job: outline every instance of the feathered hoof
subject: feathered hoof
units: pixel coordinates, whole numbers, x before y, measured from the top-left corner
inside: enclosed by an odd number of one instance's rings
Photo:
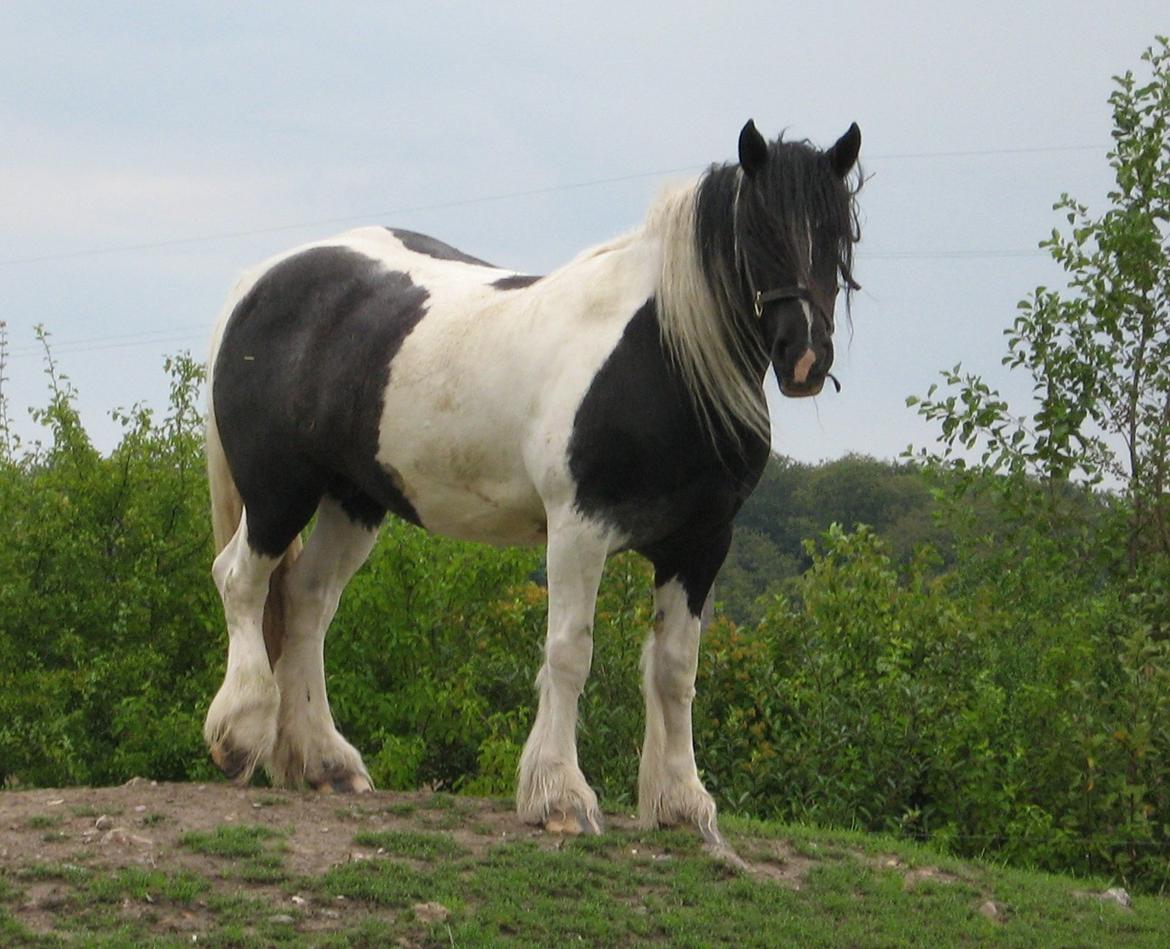
[[[373,791],[373,786],[367,774],[348,771],[337,771],[329,773],[320,779],[307,781],[308,786],[320,794],[345,793],[364,793]]]
[[[723,839],[717,827],[716,806],[713,799],[698,780],[694,778],[656,787],[644,787],[640,796],[639,813],[640,823],[646,830],[661,827],[692,826],[698,830],[705,843],[711,846],[723,845]]]
[[[267,767],[269,777],[274,785],[288,787],[308,787],[322,794],[341,793],[362,793],[372,791],[373,785],[359,752],[332,726],[315,728],[305,727],[298,729],[282,727]]]
[[[517,793],[517,815],[525,823],[541,827],[550,833],[567,834],[601,834],[603,829],[603,821],[595,792],[591,789],[578,768],[558,763],[551,765],[537,762],[530,768],[523,759]]]
[[[233,688],[226,684],[217,694],[210,707],[204,728],[204,736],[212,761],[229,780],[242,785],[250,781],[256,768],[267,763],[274,747],[276,735],[276,712],[279,696],[274,684],[253,683],[251,688]]]
[[[576,836],[580,835],[597,836],[603,833],[604,825],[600,811],[590,813],[584,810],[578,809],[569,814],[559,812],[551,814],[544,820],[543,827],[546,832],[555,834]]]
[[[210,748],[210,755],[214,764],[225,776],[228,780],[238,784],[245,785],[249,783],[257,763],[255,755],[242,749],[231,746],[224,742],[220,742]]]

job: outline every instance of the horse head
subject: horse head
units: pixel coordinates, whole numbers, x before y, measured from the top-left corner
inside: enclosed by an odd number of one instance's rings
[[[848,293],[858,288],[852,277],[852,247],[859,234],[849,179],[860,149],[860,131],[855,122],[830,149],[821,152],[802,142],[767,142],[750,119],[740,132],[739,151],[741,174],[735,200],[735,243],[739,274],[762,350],[773,367],[782,393],[793,398],[819,394],[833,364],[834,315],[840,288]]]

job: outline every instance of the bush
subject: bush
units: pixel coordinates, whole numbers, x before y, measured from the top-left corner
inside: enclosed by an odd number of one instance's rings
[[[170,411],[161,420],[142,407],[116,415],[124,428],[120,445],[106,458],[93,449],[76,413],[73,389],[49,359],[50,404],[35,414],[52,436],[50,444],[22,452],[6,432],[0,451],[0,517],[6,534],[0,553],[0,782],[14,779],[33,784],[110,783],[140,772],[167,779],[205,777],[210,773],[200,749],[199,727],[220,651],[218,599],[206,579],[210,543],[198,397],[201,369],[181,356],[166,363],[172,382]]]
[[[1087,589],[1076,581],[1075,565],[1051,550],[962,588],[954,576],[930,579],[929,556],[922,555],[901,575],[873,532],[832,529],[823,539],[795,597],[775,600],[762,623],[752,629],[717,623],[711,631],[704,660],[696,733],[710,782],[734,809],[762,816],[911,834],[964,854],[989,853],[1045,869],[1112,873],[1132,885],[1163,886],[1170,847],[1170,644],[1154,639],[1114,589]]]

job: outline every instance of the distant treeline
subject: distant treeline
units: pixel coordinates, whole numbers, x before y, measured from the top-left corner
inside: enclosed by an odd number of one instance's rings
[[[813,563],[807,542],[822,535],[835,523],[850,531],[864,525],[875,531],[896,562],[907,563],[917,548],[929,544],[945,558],[950,558],[951,543],[946,529],[940,524],[931,491],[921,471],[913,464],[888,462],[861,455],[852,455],[816,466],[773,455],[758,486],[736,519],[736,535],[715,589],[720,609],[740,624],[762,616],[762,595],[782,592],[788,582],[804,573]]]

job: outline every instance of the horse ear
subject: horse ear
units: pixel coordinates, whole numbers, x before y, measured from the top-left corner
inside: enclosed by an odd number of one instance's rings
[[[749,178],[754,176],[767,162],[767,142],[757,129],[753,120],[749,119],[743,127],[740,133],[738,147],[740,164],[744,172]]]
[[[858,157],[861,141],[861,132],[855,121],[835,144],[825,153],[835,174],[843,179],[853,167]]]

